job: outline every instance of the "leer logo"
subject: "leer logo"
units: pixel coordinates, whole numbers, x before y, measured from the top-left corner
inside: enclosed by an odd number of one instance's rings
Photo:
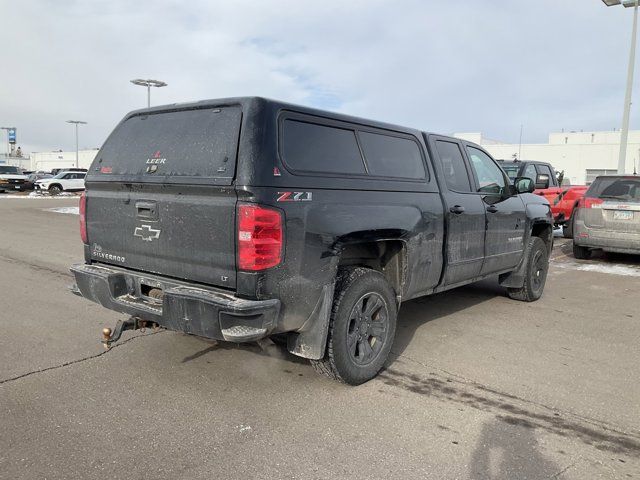
[[[158,149],[157,152],[156,150],[152,156],[153,157],[148,158],[146,162],[148,164],[163,164],[166,162],[166,158],[162,158],[161,152]]]

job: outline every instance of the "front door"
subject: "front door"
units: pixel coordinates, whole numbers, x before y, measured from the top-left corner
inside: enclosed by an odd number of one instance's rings
[[[441,188],[445,202],[445,212],[447,236],[446,241],[446,259],[444,285],[454,285],[480,276],[484,257],[485,245],[485,207],[481,196],[474,192],[472,176],[464,159],[460,143],[450,139],[443,139],[436,137],[431,137],[432,150],[436,153],[438,158],[437,167],[441,172],[440,178],[445,178],[445,183]]]
[[[477,191],[481,196],[486,212],[486,223],[485,260],[481,270],[483,275],[506,270],[516,266],[522,257],[524,248],[526,218],[524,203],[519,196],[511,196],[507,190],[509,182],[506,176],[494,160],[482,150],[471,145],[466,145],[466,151],[474,174]]]

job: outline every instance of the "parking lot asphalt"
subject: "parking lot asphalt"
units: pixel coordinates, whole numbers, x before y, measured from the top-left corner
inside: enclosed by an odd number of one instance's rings
[[[272,345],[235,346],[166,331],[125,334],[119,344],[105,353],[99,342],[101,329],[124,317],[68,293],[70,264],[83,260],[77,215],[50,210],[55,207],[77,207],[77,199],[0,199],[0,479],[75,479],[324,478],[543,479],[640,478],[640,258],[619,256],[580,261],[573,259],[569,241],[557,238],[545,294],[540,301],[529,304],[510,301],[494,280],[402,304],[392,357],[379,377],[359,387],[347,387],[316,375],[307,363]]]

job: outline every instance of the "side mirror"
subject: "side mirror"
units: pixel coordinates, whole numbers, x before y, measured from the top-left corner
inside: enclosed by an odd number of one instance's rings
[[[537,177],[535,184],[535,188],[538,189],[545,189],[549,188],[550,180],[549,175],[543,174],[538,174]]]
[[[532,193],[536,188],[536,186],[531,178],[527,177],[517,177],[514,182],[515,188],[518,194],[527,193]]]

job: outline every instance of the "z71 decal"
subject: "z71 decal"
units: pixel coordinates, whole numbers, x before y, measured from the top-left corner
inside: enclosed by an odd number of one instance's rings
[[[277,202],[286,202],[307,201],[312,201],[312,192],[278,192]]]

